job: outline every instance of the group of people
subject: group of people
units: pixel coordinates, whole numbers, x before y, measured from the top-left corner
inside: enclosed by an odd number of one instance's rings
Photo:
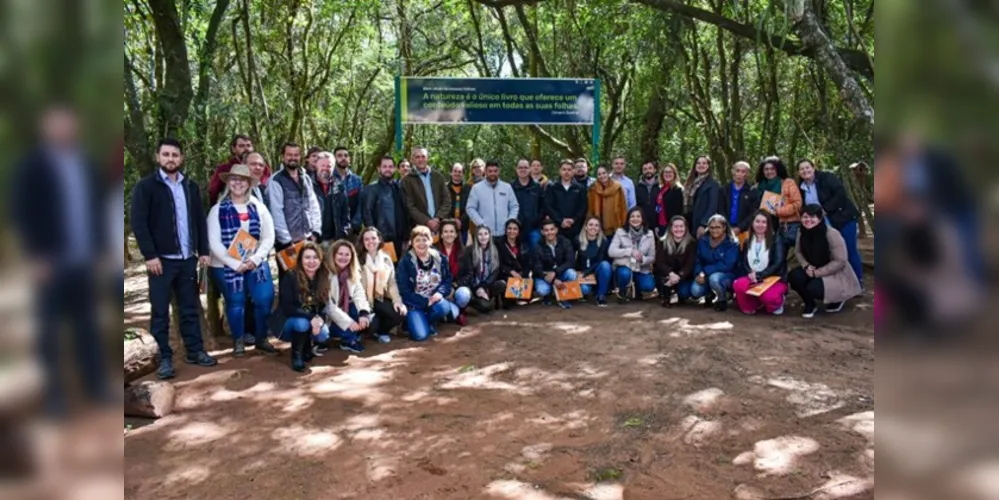
[[[205,366],[217,364],[203,349],[198,312],[197,265],[207,267],[225,302],[225,313],[234,341],[234,356],[244,356],[249,345],[264,353],[277,353],[268,340],[268,325],[274,313],[284,320],[278,337],[292,344],[292,368],[301,372],[337,338],[341,350],[360,354],[366,336],[387,344],[397,328],[417,342],[436,335],[441,322],[466,324],[468,308],[482,314],[530,303],[531,297],[506,298],[511,279],[532,284],[534,299],[569,309],[572,305],[559,297],[568,284],[579,283],[583,295],[605,308],[610,295],[622,303],[657,295],[665,308],[693,299],[725,312],[731,297],[744,314],[782,314],[789,287],[803,298],[805,318],[814,317],[822,303],[828,313],[842,310],[846,301],[861,293],[861,264],[856,245],[858,212],[836,175],[817,171],[809,160],[799,163],[800,180],[792,179],[780,158],[768,158],[759,165],[755,186],[749,182],[750,166],[742,161],[734,166],[731,184],[720,186],[708,157],[698,158],[686,182],[681,182],[677,167],[646,160],[637,183],[626,176],[626,158],[616,157],[611,166],[599,166],[593,179],[586,159],[561,161],[558,178],[549,180],[540,161],[519,160],[512,184],[501,180],[499,162],[472,161],[472,182],[467,182],[463,164],[452,164],[449,178],[429,165],[429,151],[419,148],[397,166],[391,156],[380,159],[377,180],[367,185],[351,169],[349,149],[337,147],[332,154],[313,147],[303,159],[299,145],[284,144],[281,164],[274,174],[246,135],[231,141],[232,159],[217,167],[208,190],[212,205],[205,216],[198,186],[182,175],[183,149],[178,141],[164,138],[157,148],[158,171],[136,184],[132,199],[132,226],[150,276],[151,329],[161,351],[160,378],[175,376],[168,339],[170,295],[176,295],[187,363]],[[271,253],[298,246],[296,265],[279,271],[278,308],[272,312],[275,295],[269,262]],[[237,258],[230,253],[235,239],[245,232],[257,245]],[[788,273],[790,252],[799,265]]]

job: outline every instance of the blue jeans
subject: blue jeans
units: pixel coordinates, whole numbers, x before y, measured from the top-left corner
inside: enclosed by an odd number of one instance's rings
[[[684,301],[692,298],[692,293],[691,289],[694,282],[692,279],[687,281],[681,281],[674,289],[680,301]]]
[[[542,278],[540,279],[535,279],[534,293],[535,297],[546,298],[553,294],[553,286]],[[556,278],[564,282],[567,281],[573,281],[577,279],[578,275],[575,270],[569,269]]]
[[[601,262],[596,268],[594,274],[596,278],[596,298],[601,299],[605,299],[611,284],[612,270],[610,262]],[[589,296],[594,292],[593,285],[583,284],[581,289],[584,296]]]
[[[258,342],[267,339],[267,326],[273,304],[275,293],[269,267],[261,267],[263,275],[259,281],[254,280],[249,274],[244,275],[244,286],[242,291],[237,292],[230,286],[226,284],[224,268],[211,268],[210,273],[225,301],[225,313],[233,340],[241,340],[248,331],[244,312],[248,294],[253,307],[255,325],[251,325],[250,329]]]
[[[424,310],[411,309],[406,317],[406,321],[411,340],[418,342],[424,341],[430,336],[431,332],[436,332],[436,325],[442,321],[455,318],[459,315],[459,310],[457,306],[451,302],[445,299]]]
[[[462,287],[458,288],[454,295],[454,302],[461,311],[467,308],[472,298],[472,292],[468,287]]]
[[[779,235],[782,239],[786,249],[794,249],[796,244],[798,233],[800,229],[800,223],[796,222],[785,225],[781,223],[779,230]]]
[[[543,239],[542,231],[538,230],[532,230],[527,233],[527,239],[529,246],[532,251],[536,249],[541,243]]]
[[[310,321],[304,318],[291,318],[286,321],[282,335],[282,340],[290,340],[293,333],[311,333],[312,329]],[[321,343],[327,342],[330,337],[330,331],[328,326],[324,325],[321,329],[319,335],[313,335],[314,341]]]
[[[720,301],[728,301],[728,292],[731,288],[735,278],[733,274],[729,273],[715,273],[707,277],[707,286],[701,285],[696,282],[691,282],[690,287],[690,293],[692,298],[699,299],[707,296],[709,291],[714,293]]]
[[[654,275],[650,273],[635,273],[629,267],[623,266],[619,266],[615,271],[615,278],[619,294],[624,295],[628,287],[634,281],[636,289],[636,293],[648,293],[656,290],[656,285]]]
[[[329,324],[329,335],[334,338],[340,338],[342,343],[352,343],[357,341],[359,337],[359,333],[348,330],[350,329],[344,330],[333,324]],[[352,303],[347,314],[356,322],[360,318],[359,313],[355,306]]]
[[[863,264],[861,255],[858,246],[858,221],[851,221],[843,226],[839,230],[844,240],[847,249],[849,262],[859,281],[863,285]]]

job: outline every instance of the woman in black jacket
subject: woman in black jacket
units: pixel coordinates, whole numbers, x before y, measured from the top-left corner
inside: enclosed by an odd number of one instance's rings
[[[860,213],[857,207],[849,196],[843,183],[835,174],[816,170],[814,163],[806,159],[799,162],[799,184],[805,205],[813,204],[820,205],[823,209],[831,226],[840,232],[846,244],[850,265],[863,286],[863,264],[858,245],[858,224]]]
[[[579,237],[579,250],[577,254],[576,269],[577,275],[582,277],[587,281],[591,281],[596,284],[585,283],[581,285],[581,290],[584,296],[588,296],[592,293],[596,293],[596,300],[598,307],[607,307],[606,299],[612,282],[612,266],[607,253],[612,241],[604,235],[600,219],[591,216],[587,221]]]
[[[720,185],[713,177],[711,158],[705,156],[698,157],[685,185],[684,200],[684,206],[691,229],[698,239],[705,234],[710,218],[718,213],[720,193],[721,189]]]
[[[503,295],[497,298],[497,305],[505,309],[512,307],[517,301],[505,299],[505,291],[510,278],[529,279],[531,270],[531,245],[522,238],[523,227],[519,219],[511,219],[505,225],[506,231],[505,235],[496,237],[495,242],[499,255],[500,265],[498,280],[503,284]]]
[[[472,245],[466,247],[460,259],[457,280],[458,289],[455,293],[455,301],[458,307],[464,311],[466,307],[470,306],[481,314],[488,314],[492,312],[497,297],[502,297],[505,293],[505,284],[498,280],[501,263],[498,250],[488,227],[482,226],[475,229],[475,240]]]
[[[733,286],[736,302],[743,314],[752,315],[763,309],[769,314],[776,316],[782,315],[784,311],[785,298],[788,291],[786,253],[782,238],[777,237],[774,225],[775,221],[767,212],[760,210],[754,216],[750,234],[742,246],[738,266],[742,276],[734,281]],[[764,283],[772,277],[778,280],[759,295],[749,293],[753,288]]]
[[[676,216],[687,216],[684,205],[685,192],[676,166],[670,163],[663,167],[660,180],[660,190],[656,198],[656,214],[655,225],[658,236],[665,236],[670,230],[670,223]]]
[[[655,266],[655,275],[659,288],[662,307],[671,308],[673,294],[677,295],[680,303],[691,297],[691,284],[694,278],[693,272],[696,260],[698,245],[689,231],[686,219],[680,215],[672,218],[669,229],[657,243],[657,250]]]
[[[312,360],[312,347],[313,337],[320,343],[327,342],[329,335],[329,327],[326,322],[324,312],[329,299],[331,282],[328,270],[323,264],[322,250],[315,243],[307,242],[303,246],[298,256],[297,264],[292,273],[280,282],[279,308],[286,321],[281,340],[290,340],[292,347],[292,369],[302,373],[306,368],[305,363]]]

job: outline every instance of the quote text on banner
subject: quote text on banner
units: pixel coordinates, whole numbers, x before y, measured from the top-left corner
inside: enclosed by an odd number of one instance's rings
[[[401,78],[402,123],[409,124],[517,124],[592,125],[595,105],[594,99],[595,80],[590,79],[474,79],[424,78]]]

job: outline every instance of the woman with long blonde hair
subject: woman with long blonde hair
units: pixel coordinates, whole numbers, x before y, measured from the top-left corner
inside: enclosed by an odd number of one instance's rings
[[[330,273],[330,290],[326,310],[331,326],[331,336],[341,338],[340,349],[347,352],[358,354],[365,352],[360,340],[360,335],[370,327],[370,316],[371,308],[364,289],[362,275],[356,250],[351,242],[340,240],[333,243],[327,257],[327,267]]]
[[[364,288],[374,317],[371,322],[371,330],[380,344],[391,342],[390,331],[404,322],[408,311],[402,300],[396,281],[395,268],[390,256],[380,248],[383,243],[380,231],[374,227],[368,227],[360,234],[361,244],[360,260],[362,265],[362,276]]]
[[[672,298],[675,293],[681,303],[691,297],[691,286],[697,251],[697,243],[691,235],[685,217],[677,214],[670,222],[668,230],[658,242],[655,269],[655,274],[659,287],[662,306],[668,308],[672,306]]]

